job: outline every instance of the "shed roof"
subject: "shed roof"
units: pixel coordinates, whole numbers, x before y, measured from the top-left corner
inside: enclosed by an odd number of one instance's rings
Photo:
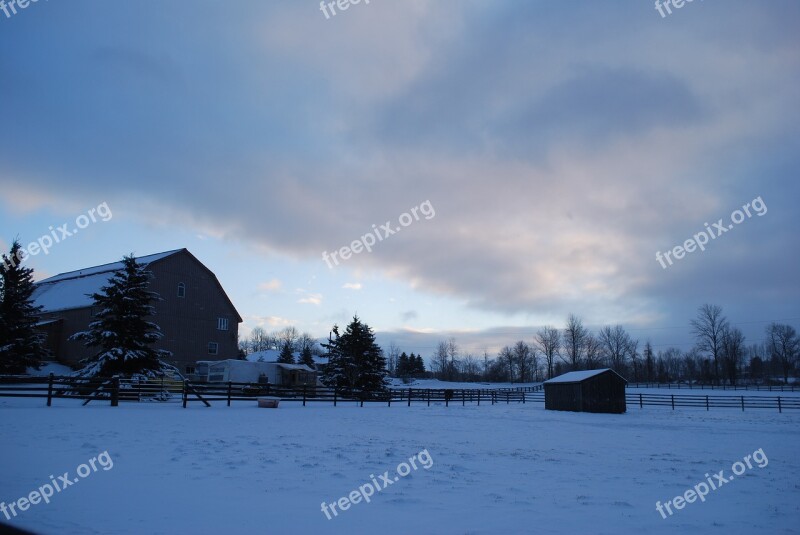
[[[601,369],[576,371],[566,373],[544,382],[544,384],[555,384],[578,383],[583,382],[591,378],[608,372],[612,373],[624,381],[628,382],[621,376],[613,370],[609,368],[605,368]]]

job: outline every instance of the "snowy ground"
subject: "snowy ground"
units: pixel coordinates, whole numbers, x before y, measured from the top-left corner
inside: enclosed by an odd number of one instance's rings
[[[544,411],[542,404],[461,406],[338,406],[283,403],[279,410],[257,409],[250,402],[210,407],[127,403],[117,408],[93,403],[86,407],[67,400],[56,400],[50,409],[41,400],[0,399],[0,418],[4,427],[0,474],[0,500],[10,503],[66,472],[74,479],[77,466],[107,450],[114,468],[98,471],[13,519],[11,523],[42,533],[169,533],[368,534],[677,533],[800,533],[800,414],[767,411],[635,409],[624,415],[595,415]],[[433,463],[429,470],[421,468],[329,521],[319,508],[322,501],[333,502],[388,470],[393,477],[397,464],[426,449]],[[769,465],[752,469],[664,520],[654,504],[671,499],[723,469],[728,478],[732,464],[762,447]]]

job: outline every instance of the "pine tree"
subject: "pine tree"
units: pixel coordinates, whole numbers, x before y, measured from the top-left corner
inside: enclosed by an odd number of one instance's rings
[[[175,369],[159,360],[171,356],[171,352],[153,349],[150,345],[164,336],[157,324],[146,319],[154,313],[153,301],[161,299],[157,294],[147,290],[151,274],[130,255],[123,258],[123,265],[109,280],[108,285],[102,287],[99,293],[92,294],[95,308],[99,311],[87,330],[74,334],[70,339],[83,340],[87,347],[98,348],[98,352],[84,362],[85,366],[78,374],[89,377],[98,376],[107,377],[117,375],[154,377]]]
[[[403,378],[412,375],[411,362],[408,355],[404,352],[402,352],[398,359],[396,367],[396,376]]]
[[[385,389],[384,381],[387,374],[386,361],[380,347],[376,344],[374,334],[370,327],[362,322],[355,316],[344,332],[340,335],[338,326],[334,326],[333,331],[336,337],[324,346],[328,351],[329,362],[323,375],[322,381],[326,386],[340,388],[350,391],[359,390],[365,392],[375,392]]]
[[[38,370],[43,359],[50,355],[43,347],[45,336],[36,330],[41,308],[34,306],[32,295],[35,288],[33,281],[32,269],[21,266],[18,261],[22,249],[19,241],[15,239],[8,256],[3,255],[1,266],[2,272],[0,276],[0,374],[24,374],[29,366]]]
[[[412,371],[411,375],[414,377],[424,377],[426,372],[424,362],[420,354],[415,356],[412,353],[411,362],[412,362],[411,367]]]
[[[310,346],[305,346],[302,350],[300,356],[299,364],[305,365],[313,369],[315,368],[315,362],[313,356],[312,350]]]
[[[295,364],[295,357],[294,357],[291,344],[287,343],[284,343],[281,348],[281,350],[277,362],[281,363],[290,364]]]

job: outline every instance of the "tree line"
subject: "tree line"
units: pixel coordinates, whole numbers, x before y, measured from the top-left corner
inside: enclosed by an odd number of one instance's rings
[[[562,329],[549,325],[538,329],[531,344],[521,340],[512,345],[504,347],[492,358],[485,351],[481,358],[461,351],[453,338],[439,343],[431,358],[431,375],[445,381],[529,382],[541,381],[572,371],[610,367],[632,382],[668,382],[683,381],[710,384],[737,384],[744,382],[762,383],[779,376],[787,384],[790,376],[800,368],[800,339],[791,325],[774,322],[766,326],[764,342],[748,344],[741,330],[731,325],[719,306],[706,304],[700,307],[690,325],[695,341],[695,346],[686,352],[672,346],[656,352],[649,340],[642,345],[620,325],[602,327],[596,333],[589,330],[578,316],[570,313]]]

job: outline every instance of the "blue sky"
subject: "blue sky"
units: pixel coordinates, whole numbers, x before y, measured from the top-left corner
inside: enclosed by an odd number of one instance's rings
[[[243,335],[258,324],[270,330],[292,325],[321,337],[356,313],[380,333],[380,341],[429,355],[438,340],[454,336],[463,349],[478,354],[531,336],[543,323],[561,326],[571,311],[593,328],[621,322],[640,340],[689,348],[689,321],[702,303],[718,303],[754,343],[768,321],[779,320],[800,327],[799,189],[800,6],[795,2],[692,2],[662,18],[650,2],[371,1],[326,19],[316,1],[224,2],[204,0],[130,3],[77,0],[34,3],[8,18],[0,11],[0,187],[0,244],[4,249],[17,235],[26,244],[105,202],[114,213],[28,261],[40,277],[116,260],[130,252],[142,255],[184,247],[215,271],[244,318]],[[707,246],[663,269],[655,257],[759,197],[768,211],[747,218]],[[426,201],[435,208],[435,217],[423,218],[331,270],[321,253],[335,251]]]

